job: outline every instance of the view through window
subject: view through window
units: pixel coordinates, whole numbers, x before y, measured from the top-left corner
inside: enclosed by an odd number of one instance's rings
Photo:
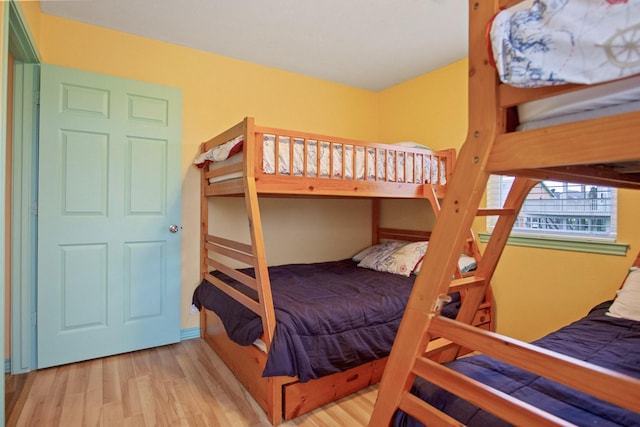
[[[615,240],[616,234],[617,202],[616,198],[617,194],[614,188],[590,185],[550,181],[542,181],[531,190],[517,218],[511,234],[540,235],[550,237],[558,237]],[[514,178],[512,177],[491,175],[487,192],[487,208],[502,208]],[[487,227],[489,232],[493,231],[497,217],[487,218]]]

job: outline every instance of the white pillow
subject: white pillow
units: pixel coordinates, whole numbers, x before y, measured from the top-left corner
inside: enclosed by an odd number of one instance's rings
[[[470,271],[475,269],[477,267],[475,258],[472,257],[464,254],[462,254],[459,259],[458,262],[458,266],[460,270],[461,273],[466,273]]]
[[[423,149],[430,150],[434,151],[429,147],[424,145],[416,142],[408,141],[403,141],[401,142],[396,142],[395,145],[412,148]]]
[[[617,296],[606,314],[613,317],[640,321],[640,269],[636,268],[632,268],[624,282],[622,289],[617,291]]]
[[[377,263],[373,268],[378,271],[391,273],[409,277],[416,267],[416,266],[423,258],[427,248],[428,242],[424,241],[407,244],[398,249],[388,256]]]

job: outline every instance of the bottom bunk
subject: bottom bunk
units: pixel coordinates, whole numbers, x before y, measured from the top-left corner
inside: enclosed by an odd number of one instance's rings
[[[268,268],[276,320],[275,332],[269,350],[259,341],[263,333],[261,318],[205,279],[195,290],[192,303],[202,311],[202,336],[231,369],[268,415],[273,424],[295,417],[380,381],[381,377],[415,279],[414,268],[424,254],[428,242],[388,241],[368,248],[351,259],[330,262],[273,266]],[[489,296],[476,313],[474,324],[486,329],[492,328],[492,304]],[[253,299],[258,298],[255,292],[220,271],[214,271],[211,276],[224,282]],[[450,293],[451,300],[443,305],[442,314],[453,319],[464,295],[463,291]],[[475,267],[475,258],[461,254],[457,274],[461,274]],[[239,270],[252,277],[253,268]],[[387,260],[392,254],[394,262]]]
[[[580,391],[533,372],[541,368],[530,363],[526,370],[484,354],[463,357],[443,365],[425,369],[425,378],[417,377],[410,393],[450,417],[454,425],[483,426],[507,426],[512,425],[499,417],[515,410],[506,403],[493,413],[478,408],[497,390],[511,404],[538,408],[551,415],[547,419],[555,425],[640,426],[640,397],[637,386],[640,381],[640,270],[632,270],[615,300],[604,302],[596,306],[584,317],[532,343],[536,348],[557,353],[566,363],[563,369],[569,377],[577,364],[590,370],[583,374],[582,385],[589,393]],[[395,427],[418,427],[424,425],[406,412],[398,410],[392,420]],[[460,375],[471,378],[479,388],[475,396],[458,397],[455,393],[460,394]],[[590,393],[602,387],[620,406],[605,400],[606,396],[595,397]],[[636,388],[621,388],[616,380],[635,382]],[[610,383],[602,383],[601,373],[611,378]]]

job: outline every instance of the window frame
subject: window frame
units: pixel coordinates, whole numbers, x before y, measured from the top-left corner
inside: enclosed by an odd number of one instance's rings
[[[590,235],[581,236],[577,233],[572,234],[550,233],[518,230],[511,230],[507,245],[574,251],[625,256],[630,245],[617,242],[617,221],[618,207],[617,188],[609,187],[611,191],[611,204],[610,225],[611,231],[608,236],[598,237]],[[487,208],[501,208],[505,200],[500,201],[500,187],[496,187],[501,183],[499,175],[491,175],[487,183],[486,204]],[[479,233],[480,243],[488,242],[498,216],[488,216],[485,221],[486,233]]]

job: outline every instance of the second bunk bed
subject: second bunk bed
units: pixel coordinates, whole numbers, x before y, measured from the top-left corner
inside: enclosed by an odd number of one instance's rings
[[[420,147],[370,143],[303,132],[257,126],[249,117],[203,144],[195,163],[202,169],[202,216],[201,263],[202,283],[195,289],[193,302],[201,311],[201,334],[265,411],[270,422],[276,425],[375,383],[380,379],[412,286],[429,243],[430,231],[381,227],[381,199],[423,199],[437,211],[454,168],[455,150],[435,151]],[[371,199],[371,245],[349,259],[307,264],[267,265],[259,197],[342,197]],[[227,196],[244,196],[250,241],[239,241],[212,234],[209,216],[210,203]],[[468,233],[454,272],[461,286],[450,291],[444,309],[450,317],[456,317],[461,299],[466,298],[465,278],[481,258],[475,239]],[[473,324],[489,330],[493,328],[493,304],[489,289],[474,315]]]
[[[474,286],[458,311],[471,314],[493,274],[522,205],[532,187],[544,179],[640,190],[640,49],[640,0],[528,1],[469,0],[469,130],[439,218],[434,227],[430,247],[424,262],[430,274],[418,276],[381,383],[369,426],[427,426],[490,425],[638,425],[640,421],[640,282],[637,257],[624,283],[612,299],[594,308],[586,317],[532,344],[476,328],[441,315],[441,299],[448,289],[456,252],[463,244],[466,231],[477,215],[490,214],[500,216],[473,276]],[[513,186],[502,208],[489,210],[480,208],[490,174],[514,176]],[[435,350],[429,344],[434,335],[450,342]],[[461,346],[483,354],[459,359]],[[441,363],[432,362],[433,353],[442,354]],[[523,122],[532,117],[542,120],[536,124]]]

